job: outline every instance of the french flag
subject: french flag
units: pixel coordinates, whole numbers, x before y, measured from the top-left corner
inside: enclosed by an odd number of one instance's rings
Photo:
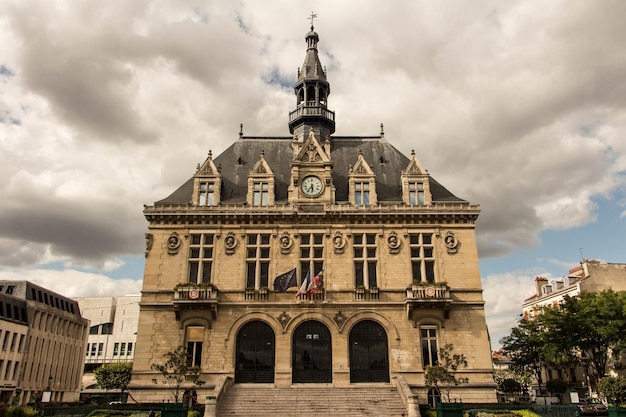
[[[308,289],[308,288],[311,284],[310,270],[309,269],[306,276],[296,294],[296,298],[302,294],[306,294]]]

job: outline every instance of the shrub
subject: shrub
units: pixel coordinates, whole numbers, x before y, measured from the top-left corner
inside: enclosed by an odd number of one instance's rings
[[[6,414],[7,417],[34,417],[38,416],[38,413],[30,408],[25,406],[15,406],[9,408]]]

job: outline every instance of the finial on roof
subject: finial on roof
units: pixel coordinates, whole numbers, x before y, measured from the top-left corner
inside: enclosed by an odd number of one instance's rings
[[[240,131],[239,133],[240,139],[243,135],[243,125],[241,122],[240,127]]]
[[[415,157],[415,151],[413,150],[411,150],[411,156],[414,157]]]
[[[317,14],[316,14],[313,12],[312,12],[309,18],[311,21],[311,30],[315,29],[314,28],[314,19],[317,18]]]
[[[384,136],[384,128],[383,123],[380,123],[380,135],[383,136]]]
[[[211,159],[212,159],[212,150],[209,150],[208,154],[208,158]]]

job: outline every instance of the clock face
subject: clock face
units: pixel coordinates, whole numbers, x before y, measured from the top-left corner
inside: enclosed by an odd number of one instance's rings
[[[309,176],[304,178],[301,184],[301,189],[304,195],[309,197],[313,197],[317,196],[321,194],[323,190],[323,183],[318,177],[314,176]]]

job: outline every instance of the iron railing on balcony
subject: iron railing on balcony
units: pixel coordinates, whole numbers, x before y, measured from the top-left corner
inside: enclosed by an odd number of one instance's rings
[[[435,284],[431,285],[426,285],[418,284],[406,289],[408,300],[421,300],[444,299],[450,299],[450,291],[447,285],[439,285]]]
[[[174,299],[177,300],[191,301],[198,300],[216,300],[218,295],[218,290],[212,286],[198,285],[191,284],[189,285],[184,285],[175,287]]]

